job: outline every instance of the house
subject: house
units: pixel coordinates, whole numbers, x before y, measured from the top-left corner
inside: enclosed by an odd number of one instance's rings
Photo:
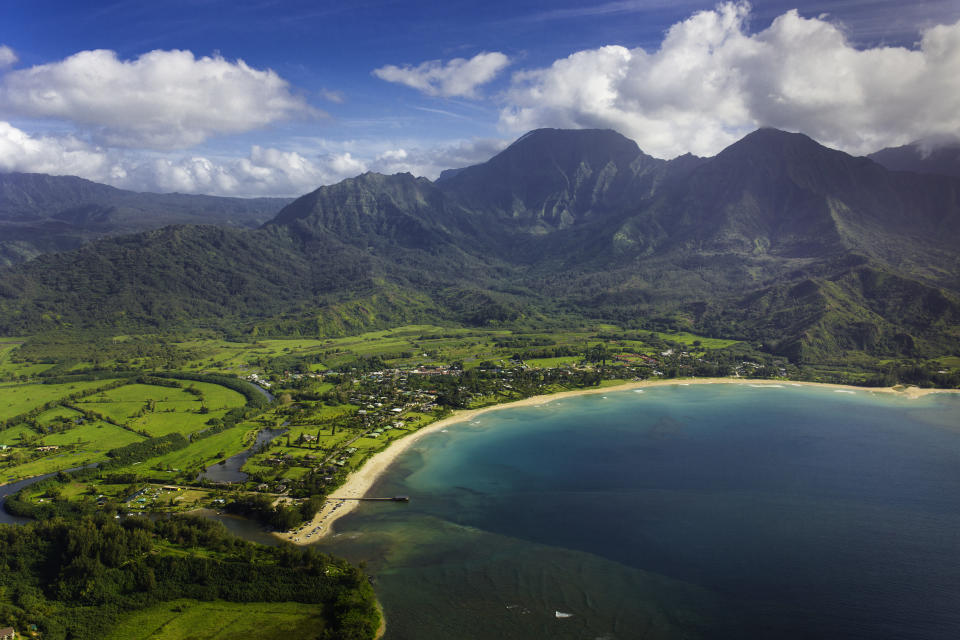
[[[4,628],[0,628],[0,640],[11,640],[15,639],[18,635],[15,630],[11,627]]]

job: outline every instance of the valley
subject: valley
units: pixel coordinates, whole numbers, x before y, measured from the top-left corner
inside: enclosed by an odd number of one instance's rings
[[[713,158],[653,159],[614,131],[543,130],[525,135],[490,161],[430,180],[405,175],[364,174],[295,199],[257,229],[183,224],[93,241],[71,251],[43,254],[0,273],[0,479],[3,484],[44,476],[6,499],[6,512],[41,523],[82,521],[101,531],[152,529],[152,554],[174,563],[220,558],[224,531],[196,514],[239,515],[303,544],[304,528],[352,473],[392,443],[460,411],[561,392],[611,387],[628,382],[718,378],[828,383],[869,387],[960,388],[960,295],[956,222],[960,217],[960,178],[902,173],[822,147],[803,135],[761,129]],[[111,612],[102,634],[143,625],[148,638],[173,637],[219,606],[240,630],[256,615],[281,633],[300,624],[324,627],[305,600],[267,590],[237,595],[213,586],[199,597],[185,590]],[[50,594],[45,618],[17,604],[20,622],[78,633],[79,608]],[[281,544],[274,552],[237,550],[236,565],[294,567],[292,552]],[[371,591],[358,573],[346,587],[364,612],[356,628],[376,627]],[[142,522],[183,522],[197,530],[183,538]],[[104,608],[105,597],[89,596],[85,606]]]

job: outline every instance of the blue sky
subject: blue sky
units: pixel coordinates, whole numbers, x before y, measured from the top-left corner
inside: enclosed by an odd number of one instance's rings
[[[917,139],[956,136],[960,129],[960,3],[951,0],[909,2],[882,0],[712,2],[668,0],[442,2],[173,1],[63,2],[40,0],[0,0],[0,170],[73,174],[131,189],[243,195],[296,195],[366,170],[411,172],[433,178],[441,169],[482,161],[528,129],[543,126],[613,128],[636,140],[645,151],[662,158],[689,152],[709,156],[759,125],[805,132],[829,145],[858,154]]]

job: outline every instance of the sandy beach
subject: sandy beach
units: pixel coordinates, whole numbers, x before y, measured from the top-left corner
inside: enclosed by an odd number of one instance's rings
[[[894,394],[910,399],[915,399],[934,393],[956,393],[960,390],[932,389],[899,386],[888,388],[873,388],[845,385],[775,380],[767,380],[728,378],[691,378],[687,379],[646,380],[605,387],[580,389],[533,397],[473,410],[460,410],[445,418],[422,428],[393,442],[384,450],[374,455],[358,470],[352,473],[341,487],[333,492],[325,504],[312,520],[296,531],[273,534],[281,539],[300,545],[311,544],[330,534],[334,522],[356,508],[359,503],[358,498],[365,497],[376,481],[397,457],[424,437],[454,424],[471,420],[485,413],[510,408],[541,405],[563,398],[592,394],[597,394],[663,386],[682,386],[712,384],[737,384],[784,387],[795,386],[815,386],[833,389],[841,393],[873,393]]]

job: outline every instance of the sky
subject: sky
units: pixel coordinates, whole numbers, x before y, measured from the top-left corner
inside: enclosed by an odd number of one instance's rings
[[[802,132],[829,146],[858,155],[919,140],[940,140],[960,137],[960,3],[955,0],[770,0],[706,2],[697,0],[508,0],[426,2],[418,0],[190,0],[87,2],[80,0],[0,0],[0,170],[73,175],[131,190],[239,196],[295,196],[367,171],[408,172],[434,180],[442,170],[483,162],[525,132],[540,127],[611,128],[632,139],[649,155],[667,159],[686,153],[710,157],[759,126]]]

